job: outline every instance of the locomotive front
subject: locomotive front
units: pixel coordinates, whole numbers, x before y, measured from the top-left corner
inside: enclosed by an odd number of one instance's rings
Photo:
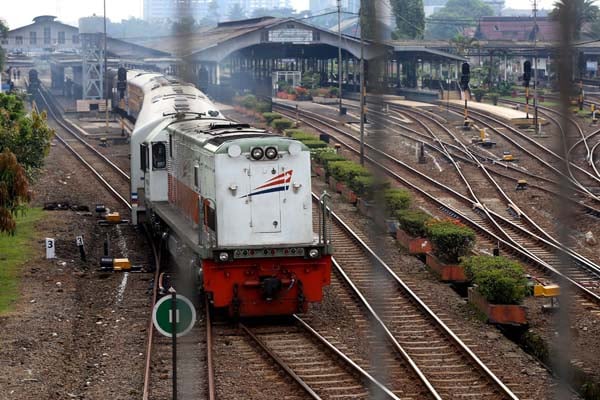
[[[195,224],[198,235],[198,251],[200,255],[204,289],[215,307],[227,307],[231,315],[248,316],[282,315],[305,311],[309,302],[321,301],[323,286],[330,284],[331,265],[330,248],[327,237],[313,234],[310,165],[310,151],[299,142],[260,131],[239,128],[225,129],[217,134],[201,135],[174,129],[171,134],[171,169],[169,173],[169,202],[177,208],[184,211]]]

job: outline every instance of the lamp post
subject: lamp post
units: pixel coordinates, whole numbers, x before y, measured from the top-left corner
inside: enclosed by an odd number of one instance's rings
[[[341,22],[341,0],[337,0],[338,27],[338,69],[337,67],[338,73],[338,80],[339,88],[338,92],[339,100],[339,112],[342,116],[342,51],[341,47],[342,45]]]
[[[361,24],[360,31],[360,164],[364,165],[365,150],[364,147],[364,134],[365,112],[365,89],[366,91],[365,82],[364,53],[364,45],[362,19],[362,5],[359,12],[359,24]]]
[[[109,94],[109,90],[107,68],[107,33],[106,10],[106,0],[103,1],[104,18],[103,23],[104,21],[104,84],[105,88],[104,92],[105,96],[105,111],[106,133],[108,133],[109,129],[108,101]]]

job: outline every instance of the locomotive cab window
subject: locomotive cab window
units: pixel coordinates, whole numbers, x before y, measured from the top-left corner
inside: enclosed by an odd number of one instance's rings
[[[166,169],[166,148],[165,143],[159,142],[152,144],[152,165],[153,169]]]
[[[144,144],[140,144],[140,168],[142,171],[146,171],[148,162],[147,151],[148,150],[147,145]]]

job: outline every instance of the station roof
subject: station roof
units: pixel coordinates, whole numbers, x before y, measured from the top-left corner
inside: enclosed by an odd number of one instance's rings
[[[462,56],[442,51],[437,49],[424,46],[412,45],[408,45],[404,42],[400,42],[390,41],[388,44],[393,47],[393,51],[399,54],[400,57],[404,55],[412,55],[416,57],[423,57],[429,59],[443,59],[449,61],[466,61],[466,58]]]
[[[188,34],[148,39],[138,43],[195,62],[219,62],[238,51],[245,56],[268,58],[302,58],[315,57],[324,59],[337,57],[337,49],[339,41],[338,33],[330,30],[321,28],[293,18],[262,17],[250,19],[220,23],[217,27]],[[425,45],[417,46],[414,42],[410,44],[399,42],[387,42],[377,45],[367,41],[364,50],[364,58],[368,60],[392,51],[404,53],[411,52],[441,59],[464,62],[464,58]],[[360,58],[360,39],[354,35],[342,34],[342,52]]]

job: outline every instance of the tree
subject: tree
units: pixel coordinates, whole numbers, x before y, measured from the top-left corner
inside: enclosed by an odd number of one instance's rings
[[[414,39],[423,38],[425,26],[425,18],[423,0],[390,0],[396,21],[397,28],[393,33],[393,39]]]
[[[461,34],[458,34],[450,40],[450,45],[456,49],[457,53],[462,56],[468,55],[470,49],[479,47],[479,43],[477,39],[473,37],[468,37]]]
[[[194,32],[198,27],[193,17],[189,16],[185,16],[176,21],[172,25],[172,32],[177,35],[178,34],[185,34]]]
[[[38,169],[42,167],[44,159],[48,152],[50,147],[50,142],[54,132],[46,123],[46,113],[31,112],[31,116],[26,115],[24,110],[23,101],[15,95],[0,94],[0,152],[9,151],[14,154],[18,162],[24,169],[29,177],[32,177]]]
[[[580,39],[582,28],[584,23],[591,22],[598,20],[600,13],[598,6],[595,5],[593,0],[560,0],[554,3],[554,9],[550,12],[549,16],[556,21],[560,21],[561,14],[566,13],[567,19],[571,22],[568,26],[570,29],[571,37],[574,41]]]
[[[376,23],[377,20],[376,15],[376,11],[375,2],[369,1],[361,1],[360,18],[360,25],[362,38],[366,40],[376,40],[376,29],[377,31]]]
[[[18,163],[15,155],[8,150],[4,150],[0,155],[0,232],[6,232],[13,234],[16,228],[16,222],[14,217],[18,211],[22,209],[25,203],[29,201],[28,181],[26,176],[25,169]]]
[[[465,28],[476,26],[477,20],[484,16],[489,16],[494,14],[493,8],[480,0],[448,0],[445,6],[441,9],[433,14],[426,22],[426,28],[425,37],[428,39],[445,39],[454,37],[458,34],[463,34]]]
[[[245,12],[241,5],[238,3],[233,3],[229,10],[228,16],[229,20],[240,20],[245,18]]]
[[[8,27],[3,20],[0,19],[0,37],[2,38],[6,38],[7,36],[8,31]],[[0,71],[3,70],[5,59],[5,51],[1,46],[0,48]]]

